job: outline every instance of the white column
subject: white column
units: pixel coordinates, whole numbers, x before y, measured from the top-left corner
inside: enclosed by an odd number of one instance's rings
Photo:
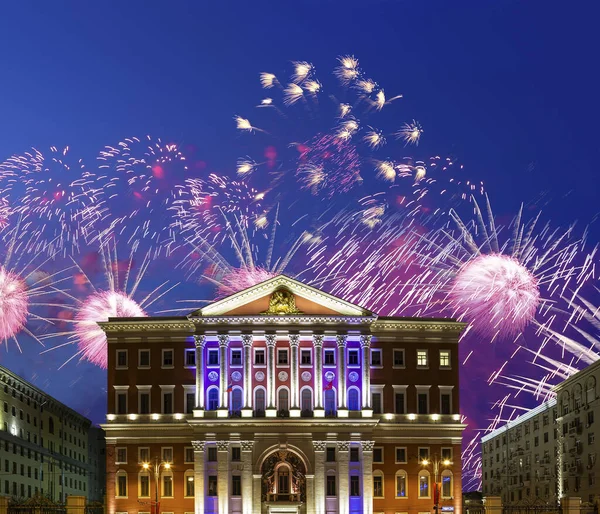
[[[343,417],[347,417],[347,402],[346,398],[347,396],[346,373],[346,355],[347,335],[340,334],[336,336],[338,351],[338,416]]]
[[[242,334],[242,340],[244,351],[244,403],[242,413],[242,417],[252,417],[252,378],[251,373],[252,367],[251,352],[253,341],[253,336],[250,334]]]
[[[362,351],[362,405],[363,415],[372,415],[371,403],[370,378],[370,353],[371,335],[360,335],[360,343]]]
[[[218,514],[228,514],[229,510],[229,483],[230,479],[229,464],[229,441],[217,441],[217,483],[218,505]]]
[[[314,379],[315,389],[315,402],[314,413],[315,417],[324,417],[323,398],[323,385],[322,380],[323,376],[322,353],[323,355],[322,348],[324,336],[321,334],[313,334],[313,343],[315,355],[315,375]]]
[[[242,514],[253,514],[253,481],[252,458],[252,454],[254,441],[248,440],[243,440],[241,443],[241,453],[243,469],[242,474]]]
[[[299,396],[299,387],[298,374],[299,360],[298,356],[299,350],[299,334],[290,334],[289,338],[291,354],[291,404],[290,415],[294,417],[300,417]]]
[[[253,474],[253,487],[252,502],[253,508],[252,510],[253,514],[260,514],[262,511],[262,475],[258,474]]]
[[[373,478],[372,471],[374,441],[362,441],[362,468],[363,490],[363,514],[373,514]]]
[[[314,508],[313,512],[316,514],[325,514],[325,459],[326,441],[313,441],[315,456],[314,493]]]
[[[311,513],[315,512],[315,505],[314,482],[314,475],[307,474],[305,477],[306,479],[306,502],[307,508],[306,512]]]
[[[195,514],[204,514],[205,498],[205,467],[204,463],[205,457],[205,441],[192,441],[194,452],[194,498]]]
[[[219,334],[218,337],[220,352],[220,356],[219,360],[220,366],[220,410],[223,412],[228,410],[228,394],[227,390],[228,386],[227,361],[227,352],[229,341],[229,335],[225,334]]]
[[[339,503],[338,510],[338,514],[349,514],[349,504],[350,500],[349,489],[349,449],[350,443],[346,441],[339,442],[337,447],[338,451],[338,468],[339,486],[338,497]]]
[[[275,389],[275,356],[276,334],[266,334],[265,338],[267,346],[267,410],[266,415],[274,417],[276,414]]]
[[[204,410],[204,401],[205,397],[204,390],[204,350],[206,339],[205,335],[194,335],[196,350],[196,409],[200,410]]]

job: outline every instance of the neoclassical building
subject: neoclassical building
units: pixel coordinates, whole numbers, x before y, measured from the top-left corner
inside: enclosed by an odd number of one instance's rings
[[[459,412],[459,381],[458,338],[464,325],[448,319],[383,317],[285,276],[277,276],[182,317],[118,318],[100,324],[108,338],[108,414],[105,426],[107,445],[107,497],[109,514],[141,514],[155,512],[156,501],[162,514],[257,513],[352,514],[433,512],[436,501],[447,512],[461,513],[461,439],[464,428]]]

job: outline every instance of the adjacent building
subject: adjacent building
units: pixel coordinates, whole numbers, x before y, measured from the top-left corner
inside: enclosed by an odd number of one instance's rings
[[[280,275],[182,317],[116,318],[100,324],[108,339],[108,413],[105,428],[107,440],[107,513],[147,514],[158,508],[162,513],[319,514],[432,513],[436,502],[446,510],[461,514],[461,441],[464,428],[460,418],[458,340],[463,324],[447,319],[399,318],[383,317],[287,277]]]
[[[105,459],[104,438],[101,430],[92,428],[89,420],[4,367],[0,366],[0,460],[1,469],[0,488],[1,494],[23,499],[41,495],[58,502],[64,502],[68,495],[86,496],[90,500],[101,501],[103,497],[105,477],[103,473],[104,462],[99,469],[95,464]]]

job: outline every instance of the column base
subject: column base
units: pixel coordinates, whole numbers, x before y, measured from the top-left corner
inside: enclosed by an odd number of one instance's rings
[[[349,413],[348,409],[344,408],[342,409],[338,409],[337,412],[337,417],[340,418],[345,418],[349,417]]]
[[[373,410],[370,408],[366,409],[362,409],[361,414],[362,417],[365,418],[372,418],[373,416]]]
[[[229,417],[229,410],[227,409],[221,408],[217,410],[217,417],[220,418],[225,418]]]
[[[200,418],[204,417],[204,409],[194,409],[193,412],[193,417],[196,418]]]
[[[268,417],[272,418],[277,417],[277,409],[273,408],[267,408],[265,412],[265,416]]]
[[[322,408],[316,408],[313,410],[313,414],[315,418],[324,418],[325,416],[325,410]]]
[[[250,408],[244,408],[241,410],[241,414],[242,418],[248,418],[253,416],[253,410]]]
[[[301,416],[301,410],[296,408],[294,408],[290,410],[290,417],[292,417],[297,418]]]

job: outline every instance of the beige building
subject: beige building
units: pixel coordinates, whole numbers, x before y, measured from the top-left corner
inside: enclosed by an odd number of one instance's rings
[[[557,501],[557,433],[555,419],[557,414],[556,401],[550,400],[482,438],[482,484],[484,496],[500,496],[504,504],[536,500],[542,500],[554,505]]]
[[[2,470],[0,481],[0,494],[17,498],[28,498],[39,494],[60,502],[70,495],[86,496],[91,500],[101,500],[104,489],[104,439],[101,429],[92,429],[90,420],[79,414],[4,367],[0,366],[0,466]],[[90,445],[90,436],[94,441]]]

